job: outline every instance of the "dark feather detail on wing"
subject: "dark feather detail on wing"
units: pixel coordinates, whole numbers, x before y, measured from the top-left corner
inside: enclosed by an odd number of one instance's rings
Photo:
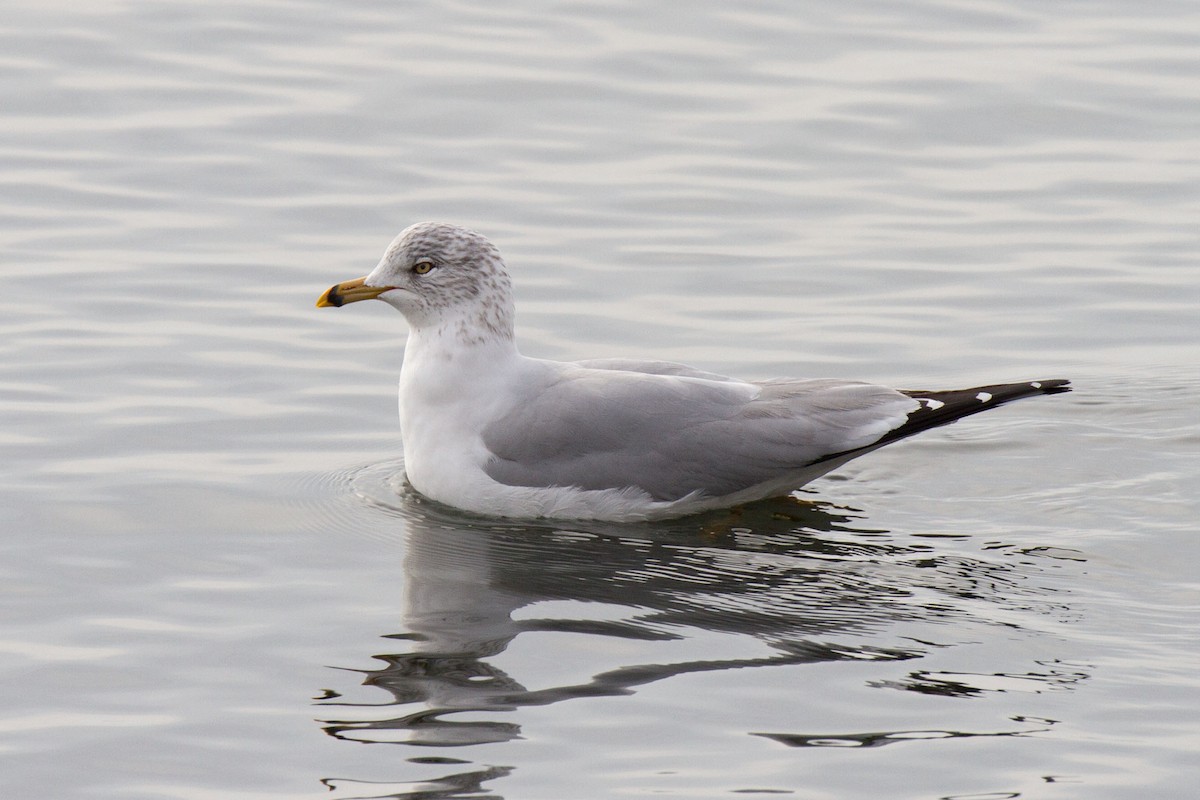
[[[938,391],[898,390],[921,403],[920,407],[908,415],[906,422],[890,431],[873,444],[863,448],[829,455],[814,463],[845,458],[852,453],[858,455],[933,428],[949,424],[968,416],[990,410],[1006,403],[1028,397],[1072,391],[1068,381],[1063,378],[1038,381],[990,385],[958,390]]]

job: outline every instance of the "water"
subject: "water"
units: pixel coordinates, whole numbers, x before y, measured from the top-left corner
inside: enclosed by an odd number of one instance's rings
[[[3,419],[0,783],[7,797],[147,798],[740,796],[762,792],[800,798],[1191,798],[1200,734],[1196,639],[1200,316],[1200,16],[1191,3],[1029,4],[955,2],[910,4],[530,3],[8,3],[0,39]],[[1075,394],[1031,400],[870,456],[785,501],[660,525],[532,525],[470,518],[426,502],[394,481],[403,457],[393,406],[404,324],[382,303],[318,311],[311,304],[329,283],[366,273],[394,232],[421,218],[475,226],[499,244],[516,273],[522,348],[542,357],[657,356],[750,377],[823,374],[921,388],[1060,376],[1075,379]]]

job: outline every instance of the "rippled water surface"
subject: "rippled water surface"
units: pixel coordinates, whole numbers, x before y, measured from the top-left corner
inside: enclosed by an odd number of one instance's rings
[[[17,2],[0,22],[0,238],[5,291],[0,294],[0,576],[0,786],[5,797],[225,799],[734,797],[759,793],[810,799],[1193,798],[1200,737],[1200,531],[1200,12],[1193,3],[749,3]],[[314,310],[321,289],[368,271],[395,232],[418,219],[448,219],[483,231],[506,253],[517,284],[522,349],[540,357],[657,356],[748,377],[831,375],[926,389],[1035,378],[1072,377],[1075,393],[1027,401],[872,455],[784,500],[657,525],[526,524],[469,517],[428,502],[404,486],[394,393],[406,329],[384,304]]]

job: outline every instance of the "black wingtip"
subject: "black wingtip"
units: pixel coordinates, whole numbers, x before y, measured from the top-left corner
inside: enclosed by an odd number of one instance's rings
[[[930,429],[953,423],[960,419],[995,408],[1008,402],[1028,397],[1069,392],[1073,390],[1068,379],[1046,379],[1048,380],[989,385],[960,390],[940,391],[898,390],[919,403],[919,407],[908,414],[906,422],[890,431],[873,443],[858,449],[831,454],[820,459],[815,463],[851,458]]]
[[[992,407],[1014,400],[1037,395],[1069,392],[1073,390],[1069,379],[1047,379],[1046,380],[987,385],[958,390],[927,391],[923,390],[899,390],[903,393],[917,400],[935,400],[934,406],[949,405],[969,405],[972,399],[984,405]]]
[[[981,386],[962,390],[934,391],[900,390],[905,394],[921,403],[921,407],[910,414],[907,422],[884,436],[880,443],[894,441],[928,429],[952,423],[962,418],[1023,398],[1049,394],[1057,394],[1073,391],[1068,379],[1048,379],[1044,380]]]
[[[1039,388],[1042,394],[1055,394],[1073,391],[1073,387],[1070,384],[1070,380],[1066,379],[1052,379],[1050,380],[1030,382],[1031,387]]]

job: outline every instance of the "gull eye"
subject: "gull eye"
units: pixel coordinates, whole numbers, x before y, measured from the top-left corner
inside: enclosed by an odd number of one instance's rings
[[[412,268],[412,271],[417,274],[422,275],[429,273],[433,269],[435,265],[433,261],[426,259],[424,259],[415,263]]]

